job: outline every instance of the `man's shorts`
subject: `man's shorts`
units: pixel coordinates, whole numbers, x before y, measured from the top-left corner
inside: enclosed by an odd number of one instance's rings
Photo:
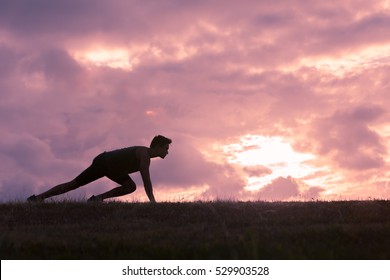
[[[78,184],[80,186],[82,186],[92,182],[103,177],[107,177],[111,180],[121,185],[122,185],[131,180],[130,176],[127,174],[114,174],[110,173],[107,167],[105,157],[105,151],[94,158],[92,164],[79,175],[74,179]]]

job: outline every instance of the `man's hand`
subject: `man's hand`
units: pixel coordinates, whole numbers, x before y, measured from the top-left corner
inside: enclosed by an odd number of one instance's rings
[[[156,203],[153,193],[153,189],[150,177],[149,167],[150,165],[150,157],[147,151],[147,149],[139,149],[138,154],[140,161],[140,171],[141,175],[144,185],[145,191],[151,203]]]

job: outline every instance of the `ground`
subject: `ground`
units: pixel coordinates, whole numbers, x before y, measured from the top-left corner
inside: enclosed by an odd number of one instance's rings
[[[0,204],[0,259],[284,259],[390,259],[390,201],[377,200],[372,201],[307,202],[217,202],[161,203],[156,204],[144,203],[122,203],[118,202],[100,203],[70,202],[40,203],[10,203]]]

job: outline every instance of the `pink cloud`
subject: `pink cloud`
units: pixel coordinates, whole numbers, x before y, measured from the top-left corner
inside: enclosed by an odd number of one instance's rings
[[[253,177],[258,177],[273,173],[272,172],[272,169],[268,168],[270,167],[262,166],[247,166],[249,167],[244,167],[244,171],[246,172],[248,176]]]
[[[372,174],[385,174],[376,179],[385,190],[389,188],[386,170],[388,165],[388,105],[390,101],[388,75],[390,62],[388,25],[389,15],[381,1],[345,1],[339,3],[296,1],[291,2],[227,1],[203,2],[173,1],[151,2],[98,0],[92,6],[89,1],[68,1],[61,3],[45,0],[38,0],[33,5],[28,1],[2,1],[0,5],[0,87],[0,128],[4,133],[0,144],[1,158],[5,165],[1,170],[0,191],[8,197],[23,198],[30,189],[43,189],[74,176],[89,164],[91,159],[99,152],[130,145],[148,145],[151,138],[158,133],[174,138],[170,159],[154,162],[155,183],[164,189],[208,186],[204,197],[258,198],[244,189],[247,176],[265,176],[273,170],[244,166],[238,169],[217,155],[205,156],[204,152],[214,143],[224,143],[247,134],[285,137],[297,151],[313,153],[312,164],[344,175],[343,185],[355,186],[358,181],[377,187]],[[289,176],[262,187],[264,197],[283,199],[304,194]],[[118,49],[124,50],[123,65],[132,64],[132,70],[85,60],[86,54],[95,49],[104,49],[106,53]],[[308,190],[314,197],[321,196],[328,186],[312,187]],[[383,48],[365,58],[359,57],[360,51],[374,47]],[[334,70],[333,61],[337,61],[345,71],[341,74]],[[357,63],[349,64],[352,53]]]
[[[324,191],[324,189],[319,187],[310,187],[305,190],[302,189],[294,178],[290,177],[285,178],[283,177],[278,177],[257,192],[258,198],[261,200],[271,200],[275,201],[297,199],[315,199],[319,197],[320,193]]]
[[[267,200],[282,200],[287,199],[298,196],[299,194],[299,188],[297,184],[291,177],[287,178],[284,178],[280,177],[276,179],[259,191],[259,197],[264,199]]]
[[[318,153],[325,156],[329,156],[341,167],[349,169],[363,170],[373,168],[379,168],[384,166],[385,162],[383,158],[387,152],[383,142],[379,134],[369,128],[369,124],[384,114],[384,110],[380,107],[376,106],[364,105],[364,106],[355,108],[346,112],[336,112],[331,117],[321,120],[317,123],[313,137],[317,138],[319,143],[318,149]]]

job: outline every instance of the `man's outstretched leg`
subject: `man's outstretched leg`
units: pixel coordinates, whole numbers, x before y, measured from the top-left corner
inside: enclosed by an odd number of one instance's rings
[[[76,178],[68,182],[58,185],[39,195],[34,195],[30,196],[27,200],[31,202],[36,201],[42,201],[47,198],[65,193],[90,183],[104,176],[105,176],[106,169],[104,159],[104,154],[101,154],[95,157],[91,165],[77,176]]]
[[[43,200],[45,199],[54,196],[62,194],[80,187],[80,183],[79,185],[76,180],[71,180],[71,181],[61,184],[58,185],[41,194],[37,195],[33,195],[28,198],[27,200],[31,202],[45,201]]]
[[[106,192],[99,195],[94,195],[88,199],[89,202],[96,201],[103,201],[103,200],[108,198],[121,196],[132,193],[136,190],[136,185],[133,180],[129,178],[127,181],[120,186],[110,190]]]

